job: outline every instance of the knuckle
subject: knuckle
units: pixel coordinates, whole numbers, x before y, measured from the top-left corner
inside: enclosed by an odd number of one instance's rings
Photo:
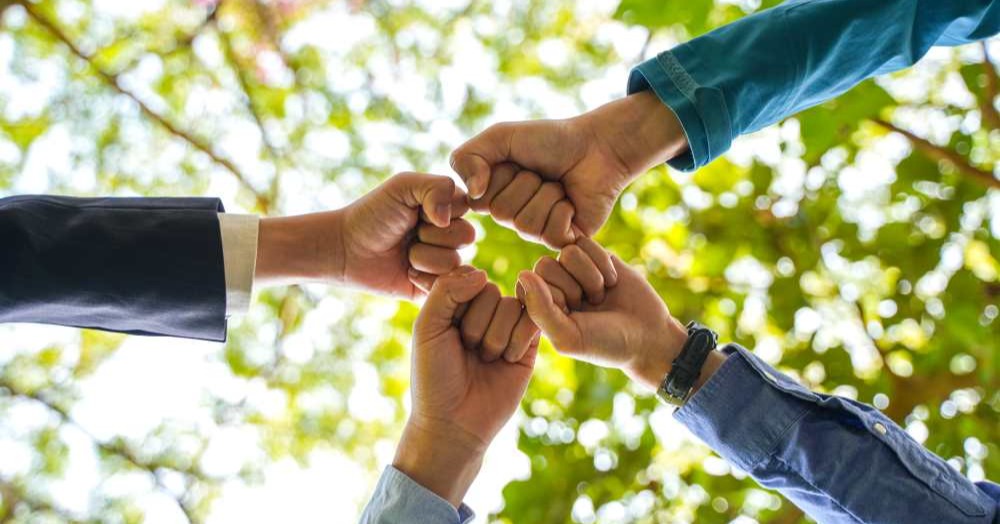
[[[494,283],[491,282],[486,285],[484,289],[484,293],[486,293],[491,296],[499,297],[500,293],[499,287]]]
[[[549,247],[553,249],[559,249],[567,242],[564,234],[548,230],[544,230],[541,236],[541,240]]]
[[[482,333],[473,323],[463,319],[460,330],[463,341],[469,346],[473,346],[478,345],[482,337]]]
[[[545,191],[546,195],[550,195],[561,202],[564,195],[564,191],[561,183],[555,182],[545,182],[542,186],[541,190]]]
[[[533,172],[525,170],[521,170],[516,174],[515,180],[520,180],[520,183],[526,184],[530,184],[536,186],[541,185],[541,179],[538,175]]]
[[[515,123],[507,121],[508,122],[502,122],[496,123],[487,128],[487,132],[493,134],[504,134],[513,130]]]
[[[448,251],[446,255],[442,258],[441,263],[441,267],[436,269],[443,273],[449,272],[454,269],[458,267],[461,263],[461,259],[457,252],[453,251]]]
[[[494,218],[505,221],[512,220],[514,212],[510,203],[503,199],[494,199],[490,204],[490,213]]]
[[[546,272],[552,270],[553,264],[558,265],[557,261],[551,257],[545,255],[536,262],[534,267],[534,271],[539,272]]]
[[[421,259],[421,254],[423,243],[414,243],[409,249],[408,254],[408,258],[411,263],[419,262]]]
[[[488,334],[482,341],[482,347],[489,356],[494,356],[501,354],[505,348],[501,340],[498,340],[496,336],[492,336]]]
[[[527,232],[531,233],[531,231],[526,231],[533,228],[535,226],[533,217],[529,216],[525,213],[520,213],[513,219],[513,223],[516,229],[523,232]]]
[[[448,193],[449,198],[454,191],[455,187],[455,182],[452,178],[438,175],[434,175],[434,183],[442,189],[446,189]]]
[[[583,253],[582,248],[575,244],[571,244],[566,246],[560,251],[559,258],[560,261],[578,259]]]

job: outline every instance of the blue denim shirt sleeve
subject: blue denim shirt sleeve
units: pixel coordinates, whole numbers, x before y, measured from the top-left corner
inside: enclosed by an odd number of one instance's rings
[[[1000,486],[987,482],[974,484],[918,443],[877,409],[845,398],[814,393],[768,365],[741,347],[730,345],[723,350],[731,355],[717,372],[676,414],[676,418],[729,462],[748,473],[763,486],[778,490],[819,523],[895,522],[955,522],[988,524],[1000,520]]]
[[[474,518],[474,512],[464,503],[457,509],[444,499],[415,482],[405,474],[392,466],[388,466],[383,472],[372,497],[359,520],[363,524],[407,524],[411,523],[432,524],[470,524]]]
[[[628,94],[650,89],[678,116],[689,142],[689,151],[669,162],[675,169],[695,170],[727,151],[736,137],[761,128],[838,95],[871,76],[898,70],[917,62],[933,45],[957,45],[983,39],[1000,32],[1000,0],[791,0],[779,6],[751,15],[666,51],[634,68],[628,80]]]

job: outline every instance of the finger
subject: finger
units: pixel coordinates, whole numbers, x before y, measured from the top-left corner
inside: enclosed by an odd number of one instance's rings
[[[471,223],[461,218],[454,219],[447,227],[443,228],[427,223],[421,224],[418,228],[417,237],[419,242],[436,246],[454,249],[469,245],[475,241],[475,230]]]
[[[451,200],[451,211],[450,216],[453,219],[463,216],[469,209],[469,205],[467,196],[464,190],[456,184],[454,188]],[[421,208],[420,217],[422,221],[430,223],[434,223],[433,222],[423,208]]]
[[[424,294],[428,294],[438,276],[420,271],[410,268],[407,273],[408,279],[414,286]]]
[[[502,296],[481,344],[481,358],[486,362],[492,362],[498,359],[504,352],[510,340],[513,330],[521,315],[522,305],[516,298]]]
[[[511,334],[510,339],[503,354],[504,360],[512,363],[521,361],[530,348],[532,343],[539,332],[538,328],[531,319],[526,310],[522,310],[519,318]]]
[[[471,350],[478,348],[487,330],[501,298],[499,290],[495,284],[488,283],[471,302],[461,321],[461,335],[464,347]]]
[[[421,209],[429,221],[441,227],[445,227],[450,223],[452,211],[452,202],[455,192],[455,183],[450,177],[417,173],[401,173],[390,178],[386,185],[386,189],[391,196],[408,207],[415,209]]]
[[[527,351],[524,355],[517,363],[533,369],[536,361],[538,351],[538,347],[540,343],[541,332],[537,331],[531,340]]]
[[[591,304],[599,304],[604,301],[605,291],[605,285],[603,276],[596,265],[581,247],[574,243],[563,248],[559,255],[559,262],[563,267],[582,287],[585,295]]]
[[[567,350],[572,351],[580,346],[580,333],[572,319],[557,306],[553,301],[548,287],[540,276],[530,271],[521,271],[518,281],[524,290],[525,305],[531,319],[560,351]]]
[[[415,336],[434,336],[443,333],[452,327],[452,321],[459,306],[473,299],[483,288],[487,282],[486,274],[469,266],[463,266],[448,274],[439,278],[432,287],[426,301],[419,314],[415,324]]]
[[[565,195],[561,182],[545,182],[517,214],[514,219],[514,225],[515,229],[532,240],[540,239],[548,218],[557,202],[562,201]]]
[[[509,154],[510,138],[513,132],[513,127],[508,124],[497,124],[488,128],[468,141],[453,152],[450,159],[451,166],[465,183],[472,198],[479,198],[484,194],[489,184],[490,172],[492,166],[504,161]]]
[[[482,196],[476,199],[471,199],[470,206],[475,212],[485,213],[489,212],[489,207],[494,198],[509,184],[520,169],[516,164],[506,162],[496,166],[491,173],[488,188]]]
[[[419,271],[438,275],[442,275],[447,273],[461,265],[461,257],[455,249],[431,245],[417,242],[413,244],[409,250],[408,256],[411,267]]]
[[[537,174],[523,170],[518,173],[507,187],[501,191],[491,203],[490,212],[494,219],[500,222],[510,223],[517,214],[528,202],[542,184],[541,178]]]
[[[606,287],[611,288],[617,283],[618,276],[611,258],[611,254],[590,237],[582,236],[577,238],[576,245],[582,248],[595,264],[603,276]]]
[[[564,296],[564,304],[573,310],[580,310],[583,304],[584,289],[578,282],[561,264],[551,257],[542,257],[535,265],[534,272],[544,279],[549,285],[558,288]]]
[[[541,236],[546,245],[554,249],[561,249],[562,247],[575,241],[576,237],[572,228],[572,223],[575,213],[575,209],[569,200],[561,200],[554,205],[549,215]]]
[[[564,292],[559,288],[549,284],[549,289],[554,301],[562,310],[568,314],[571,311],[568,305],[566,296]]]

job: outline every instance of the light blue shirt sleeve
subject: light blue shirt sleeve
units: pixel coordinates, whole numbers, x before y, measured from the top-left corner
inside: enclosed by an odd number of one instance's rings
[[[676,414],[676,418],[729,462],[749,474],[762,485],[779,491],[819,523],[906,522],[989,524],[1000,520],[1000,486],[989,482],[974,484],[917,442],[881,412],[869,406],[846,398],[816,394],[769,366],[741,347],[730,345],[723,350],[730,355],[726,362]]]
[[[414,481],[402,472],[389,465],[383,472],[372,497],[359,520],[363,524],[470,524],[474,518],[474,512],[464,503],[457,509],[444,499]]]
[[[681,171],[698,169],[728,150],[734,138],[761,128],[841,94],[867,78],[905,68],[920,59],[934,45],[952,46],[984,39],[1000,32],[1000,0],[791,0],[776,7],[751,15],[676,47],[638,65],[629,75],[628,94],[650,89],[678,116],[688,140],[690,151],[668,162]]]

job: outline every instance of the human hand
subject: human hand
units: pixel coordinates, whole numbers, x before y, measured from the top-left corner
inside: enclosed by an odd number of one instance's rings
[[[451,157],[451,165],[468,186],[472,209],[479,211],[489,210],[502,222],[510,223],[528,239],[538,239],[555,248],[571,243],[576,236],[568,224],[573,224],[586,236],[594,234],[607,219],[620,193],[633,179],[651,167],[683,152],[687,147],[683,130],[673,113],[650,92],[641,92],[610,103],[577,117],[567,119],[501,123],[490,127],[455,150]]]
[[[688,337],[684,326],[671,316],[665,304],[641,274],[615,256],[609,254],[592,240],[584,237],[562,249],[558,261],[549,257],[539,260],[533,271],[524,271],[519,275],[518,292],[530,316],[559,352],[581,360],[608,367],[620,368],[635,381],[655,390]],[[617,274],[617,285],[605,290],[600,267],[611,264]]]
[[[457,249],[474,241],[475,231],[468,222],[458,218],[468,210],[465,195],[449,177],[413,173],[402,173],[396,175],[345,208],[334,211],[289,217],[265,219],[261,221],[256,277],[264,283],[278,281],[321,281],[338,283],[390,295],[412,298],[422,295],[438,275],[449,272],[461,263]]]
[[[458,506],[479,470],[486,448],[517,408],[530,379],[537,351],[538,336],[533,324],[528,331],[520,327],[520,305],[516,301],[518,315],[504,320],[505,313],[498,308],[492,310],[476,304],[490,304],[494,300],[477,301],[487,288],[486,273],[467,266],[463,266],[436,280],[415,323],[413,337],[411,399],[412,411],[401,439],[393,465],[420,484]],[[513,361],[502,359],[486,362],[476,352],[477,347],[465,343],[458,322],[485,334],[485,339],[509,340],[502,346],[508,350],[513,346],[520,357]]]

